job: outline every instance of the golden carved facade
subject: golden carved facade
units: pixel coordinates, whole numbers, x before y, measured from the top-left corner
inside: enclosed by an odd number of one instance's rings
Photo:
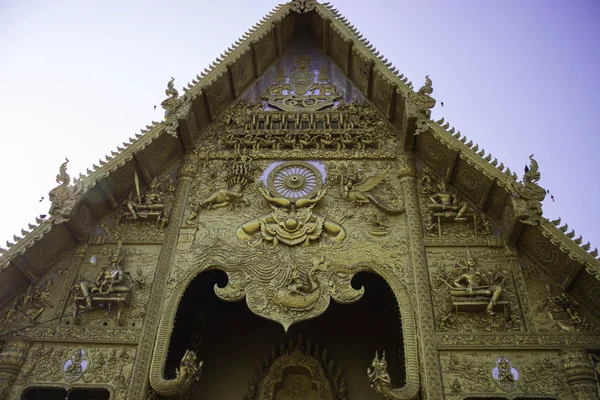
[[[433,86],[429,77],[416,92],[332,7],[309,0],[295,0],[279,7],[180,95],[172,80],[167,84],[164,121],[150,126],[94,170],[72,182],[65,162],[59,169],[49,218],[31,226],[0,251],[0,399],[76,398],[85,394],[108,399],[484,399],[598,399],[600,362],[600,268],[596,252],[576,240],[566,226],[542,217],[540,169],[533,155],[521,179],[443,122],[430,120]]]

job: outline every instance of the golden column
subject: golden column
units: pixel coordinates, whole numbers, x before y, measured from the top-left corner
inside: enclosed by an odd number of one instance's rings
[[[416,298],[415,305],[417,320],[417,331],[420,359],[423,370],[421,387],[426,399],[436,400],[443,398],[443,388],[441,380],[440,364],[436,346],[436,342],[434,320],[428,270],[424,242],[416,178],[416,170],[412,155],[402,154],[397,158],[398,174],[405,199],[405,204],[410,252]]]
[[[5,399],[9,393],[14,381],[18,375],[27,355],[28,350],[31,344],[26,338],[8,338],[5,341],[0,352],[0,399]]]
[[[598,382],[593,362],[590,356],[586,350],[582,348],[568,349],[562,352],[563,364],[568,383],[570,384],[575,396],[576,400],[598,400]]]
[[[126,398],[131,400],[138,399],[143,400],[147,399],[147,394],[150,364],[155,344],[160,318],[162,314],[163,302],[169,274],[175,256],[179,231],[184,215],[187,198],[193,180],[198,172],[199,162],[197,154],[191,153],[184,157],[177,174],[177,186],[170,216],[171,220],[166,230],[163,244],[159,256],[153,284],[147,307],[150,312],[147,314],[140,340],[136,360],[133,367],[131,384]]]

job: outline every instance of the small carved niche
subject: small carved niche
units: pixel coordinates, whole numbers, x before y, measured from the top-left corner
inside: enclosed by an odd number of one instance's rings
[[[260,367],[253,375],[248,385],[248,392],[243,400],[273,399],[278,400],[334,400],[346,398],[347,383],[342,374],[341,368],[335,366],[334,361],[328,358],[326,349],[320,349],[319,345],[313,345],[310,340],[304,341],[299,337],[297,341],[290,340],[288,344],[283,343],[279,348],[274,348],[270,357],[266,357],[264,361],[260,363]]]

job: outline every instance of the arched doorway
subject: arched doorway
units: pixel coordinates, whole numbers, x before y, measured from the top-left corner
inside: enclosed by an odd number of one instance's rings
[[[278,324],[259,317],[252,313],[243,301],[229,303],[218,299],[214,293],[214,285],[224,286],[227,277],[220,271],[208,271],[200,274],[190,282],[179,304],[170,343],[165,372],[165,378],[175,378],[175,370],[187,348],[194,350],[204,362],[201,380],[193,385],[185,399],[242,398],[249,393],[248,385],[256,385],[260,380],[260,364],[272,363],[282,353],[281,347],[290,348],[289,343],[300,337],[311,343],[311,355],[318,344],[318,355],[341,367],[348,386],[349,399],[379,399],[377,393],[369,387],[366,371],[374,356],[374,350],[386,351],[389,371],[395,386],[402,386],[406,381],[405,355],[402,325],[395,295],[384,279],[377,274],[366,272],[357,273],[351,284],[357,289],[364,285],[365,293],[362,299],[352,304],[338,304],[333,301],[323,315],[291,326],[287,333]],[[302,365],[296,365],[298,371],[302,371]],[[311,375],[297,373],[298,377]],[[312,378],[296,378],[300,381]]]

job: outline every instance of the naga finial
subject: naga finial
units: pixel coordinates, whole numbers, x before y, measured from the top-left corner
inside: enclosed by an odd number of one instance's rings
[[[62,186],[69,186],[70,182],[70,177],[67,172],[67,165],[70,159],[66,158],[64,159],[66,160],[59,168],[59,174],[56,175],[56,182]]]
[[[171,79],[168,83],[167,85],[167,89],[165,90],[165,94],[169,97],[161,103],[162,108],[168,111],[174,107],[177,103],[177,102],[179,95],[178,91],[175,89],[174,84],[174,79],[172,76]]]
[[[428,96],[432,94],[433,92],[432,80],[429,77],[429,75],[426,75],[425,80],[425,84],[418,90],[418,94],[424,95]]]
[[[525,166],[525,170],[524,179],[525,183],[537,183],[541,177],[541,175],[539,171],[539,166],[537,162],[533,157],[535,155],[531,154],[529,157],[530,161],[530,165],[529,167]]]

